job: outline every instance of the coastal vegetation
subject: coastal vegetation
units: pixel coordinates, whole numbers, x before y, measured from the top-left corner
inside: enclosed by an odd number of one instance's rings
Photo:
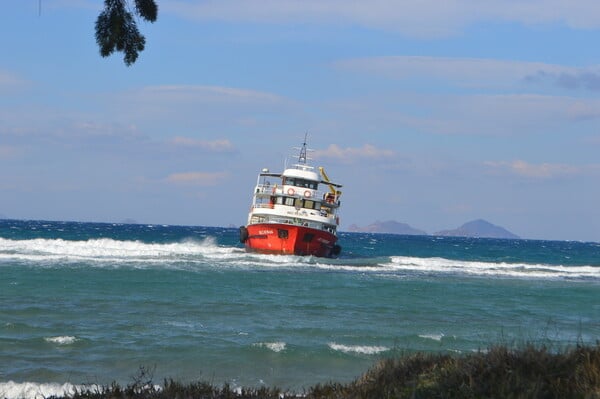
[[[526,345],[515,350],[505,346],[496,346],[486,350],[464,355],[440,353],[415,353],[381,360],[362,376],[349,383],[332,382],[311,387],[304,392],[288,392],[275,388],[234,388],[229,385],[218,387],[205,382],[183,384],[167,379],[161,387],[156,386],[148,376],[147,370],[143,369],[130,385],[122,387],[115,383],[109,386],[79,391],[69,397],[76,399],[176,399],[209,398],[214,399],[255,398],[416,398],[600,398],[600,341],[594,346],[578,345],[572,348],[556,351],[544,346]]]

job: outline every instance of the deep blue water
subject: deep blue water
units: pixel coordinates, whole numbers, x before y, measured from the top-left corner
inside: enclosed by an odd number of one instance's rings
[[[73,384],[131,382],[141,366],[152,370],[157,384],[167,377],[185,381],[205,380],[219,385],[226,382],[234,386],[274,386],[299,390],[319,382],[353,380],[383,357],[414,351],[466,353],[485,349],[496,343],[516,346],[531,341],[558,349],[579,343],[594,344],[600,339],[600,243],[480,239],[350,233],[341,233],[342,256],[338,259],[247,254],[238,241],[238,230],[226,228],[2,220],[0,224],[0,396],[11,397],[55,393]]]

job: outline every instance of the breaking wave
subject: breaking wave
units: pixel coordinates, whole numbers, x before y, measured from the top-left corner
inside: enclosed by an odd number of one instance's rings
[[[123,241],[105,238],[75,241],[60,239],[47,239],[13,240],[0,238],[0,261],[21,261],[45,264],[58,262],[63,263],[74,263],[87,262],[95,264],[102,263],[110,263],[114,264],[123,263],[157,263],[214,259],[226,259],[242,251],[234,247],[223,247],[217,245],[214,238],[209,237],[202,240],[189,240],[173,243],[146,243],[139,241]]]
[[[394,256],[386,266],[392,270],[401,271],[409,271],[425,273],[443,273],[482,276],[511,277],[518,278],[561,279],[591,279],[596,280],[600,279],[600,267],[594,266],[571,266],[540,264],[479,262],[475,261],[453,260],[442,258],[418,258]]]
[[[77,340],[77,338],[73,336],[57,336],[55,337],[49,337],[45,338],[46,343],[47,342],[52,343],[59,345],[69,345],[75,343]]]
[[[253,346],[265,348],[277,353],[285,350],[287,346],[285,342],[265,342],[263,343],[258,343],[253,345]]]
[[[401,276],[422,274],[475,276],[538,279],[600,280],[600,267],[587,265],[581,266],[454,260],[443,258],[424,258],[404,256],[384,256],[369,258],[352,258],[328,259],[287,255],[265,255],[246,253],[242,247],[219,245],[214,237],[208,237],[201,240],[190,239],[171,243],[153,243],[105,238],[75,241],[62,239],[48,239],[40,238],[25,240],[16,240],[0,238],[0,265],[22,262],[28,265],[58,267],[84,264],[88,267],[124,267],[147,268],[153,267],[166,268],[190,268],[195,266],[257,268],[314,268],[338,272],[342,271]]]
[[[334,342],[327,344],[332,350],[342,352],[348,354],[356,354],[373,355],[388,351],[390,348],[382,346],[377,346],[355,345],[348,345],[338,344]]]
[[[86,389],[94,390],[99,388],[93,385],[92,386],[76,385],[69,383],[60,384],[58,383],[43,383],[25,382],[19,383],[11,381],[6,382],[0,382],[0,397],[8,399],[43,399],[51,397],[59,397],[72,395],[79,391]]]

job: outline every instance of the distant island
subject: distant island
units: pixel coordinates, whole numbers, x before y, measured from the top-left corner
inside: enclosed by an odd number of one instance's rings
[[[481,219],[479,219],[464,224],[456,229],[450,230],[445,230],[434,233],[433,235],[440,236],[463,237],[500,238],[507,239],[517,239],[521,238],[502,227],[493,224]]]
[[[425,231],[414,228],[407,224],[394,221],[385,221],[383,222],[377,221],[365,227],[360,227],[354,224],[353,224],[348,227],[348,231],[353,232],[381,233],[399,234],[406,235],[428,235]]]
[[[444,230],[433,233],[434,236],[461,237],[486,238],[519,239],[520,237],[502,227],[493,224],[482,219],[478,219],[473,221],[468,222],[457,228],[449,230]],[[386,233],[408,235],[429,235],[425,231],[415,228],[407,224],[394,221],[388,221],[382,222],[378,221],[364,227],[360,227],[354,224],[348,226],[348,231],[353,232]]]

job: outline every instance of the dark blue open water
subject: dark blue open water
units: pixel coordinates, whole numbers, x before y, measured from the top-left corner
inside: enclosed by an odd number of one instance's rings
[[[534,342],[561,348],[579,343],[594,344],[600,339],[600,243],[450,238],[350,233],[341,234],[342,256],[335,260],[289,256],[247,254],[238,242],[238,229],[221,228],[0,220],[0,397],[33,397],[60,392],[74,384],[130,383],[141,365],[153,371],[155,383],[169,377],[185,382],[203,380],[219,385],[226,382],[234,386],[275,386],[299,391],[318,382],[353,380],[383,357],[417,350],[463,353],[482,350],[496,343],[512,345]]]

